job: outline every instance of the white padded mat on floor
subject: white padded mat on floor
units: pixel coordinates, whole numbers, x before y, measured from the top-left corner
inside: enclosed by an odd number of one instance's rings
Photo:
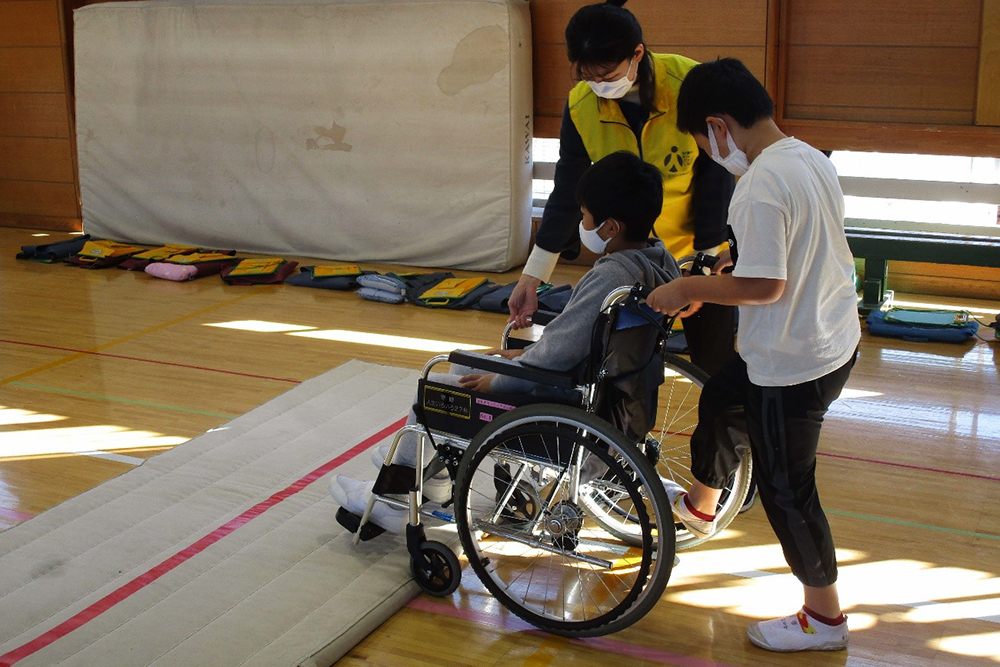
[[[354,548],[347,533],[334,520],[336,506],[325,489],[331,472],[373,479],[375,473],[366,450],[394,435],[413,398],[418,372],[352,361],[305,383],[229,423],[151,460],[0,535],[0,665],[44,666],[156,667],[330,665],[416,594],[403,538],[385,535]]]

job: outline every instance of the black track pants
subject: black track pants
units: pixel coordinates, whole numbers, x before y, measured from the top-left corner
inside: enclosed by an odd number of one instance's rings
[[[737,356],[724,366],[704,387],[699,404],[699,424],[692,438],[692,470],[696,479],[713,488],[722,488],[738,465],[740,452],[750,443],[761,502],[793,572],[804,585],[820,587],[836,583],[837,567],[833,541],[828,522],[820,504],[815,479],[816,454],[824,415],[843,390],[857,355],[840,368],[816,380],[785,387],[761,387],[749,382],[745,363]]]

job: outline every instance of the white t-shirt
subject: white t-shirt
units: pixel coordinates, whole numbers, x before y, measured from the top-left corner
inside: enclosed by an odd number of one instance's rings
[[[834,166],[825,155],[796,138],[785,138],[764,149],[737,183],[728,214],[736,238],[737,260],[734,277],[785,279],[783,295],[773,304],[739,306],[739,355],[747,362],[750,381],[759,386],[787,386],[818,379],[849,361],[861,337],[853,277],[854,261],[844,233],[844,198]]]

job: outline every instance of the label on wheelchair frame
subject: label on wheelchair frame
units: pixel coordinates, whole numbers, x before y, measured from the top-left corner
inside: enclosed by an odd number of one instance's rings
[[[425,385],[423,395],[423,405],[425,410],[470,420],[472,410],[471,395]]]
[[[477,405],[481,405],[495,408],[507,411],[515,409],[516,406],[485,399],[481,398],[477,398],[476,401]]]
[[[476,397],[476,404],[502,411],[506,411],[513,410],[516,406]],[[486,422],[491,422],[497,415],[481,410],[479,413],[479,420]]]

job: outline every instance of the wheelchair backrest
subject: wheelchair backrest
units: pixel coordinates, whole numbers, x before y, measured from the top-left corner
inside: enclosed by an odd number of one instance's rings
[[[664,382],[663,363],[663,350],[668,330],[664,325],[664,317],[631,298],[605,309],[595,323],[591,344],[591,353],[585,374],[585,382],[593,387],[591,407],[596,414],[614,425],[632,441],[641,442],[656,421],[658,387]]]

